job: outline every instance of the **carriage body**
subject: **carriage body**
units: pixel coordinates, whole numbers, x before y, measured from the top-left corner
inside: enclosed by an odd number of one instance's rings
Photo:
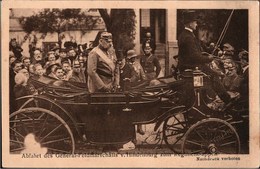
[[[156,86],[122,92],[110,93],[96,93],[92,94],[88,93],[85,84],[74,83],[62,81],[58,81],[44,77],[44,79],[32,79],[31,83],[38,89],[39,94],[32,96],[26,96],[17,99],[19,110],[10,115],[11,133],[16,133],[14,142],[19,142],[20,147],[13,148],[14,152],[18,152],[22,147],[22,141],[24,137],[17,140],[17,136],[23,132],[28,134],[28,131],[21,131],[20,126],[28,125],[29,129],[34,128],[39,124],[46,124],[39,129],[40,136],[45,132],[42,127],[52,127],[55,129],[46,129],[45,137],[38,140],[40,142],[45,139],[44,145],[49,144],[54,153],[74,153],[75,149],[75,139],[81,139],[82,135],[86,135],[88,143],[103,145],[123,144],[135,138],[135,124],[144,124],[155,123],[155,131],[159,126],[163,125],[163,138],[166,144],[175,153],[208,153],[208,149],[213,149],[213,154],[216,148],[214,144],[204,143],[208,146],[199,151],[184,151],[188,145],[190,136],[192,136],[193,130],[213,124],[217,124],[217,126],[213,125],[213,129],[206,132],[216,132],[216,127],[224,126],[224,130],[218,131],[215,135],[223,135],[226,130],[230,131],[231,140],[227,141],[234,143],[231,153],[238,153],[240,150],[240,143],[238,134],[227,119],[222,116],[217,112],[205,107],[205,95],[199,95],[205,88],[209,82],[203,75],[198,72],[193,73],[189,72],[180,80]],[[51,145],[56,146],[64,137],[69,139],[64,141],[62,147],[73,147],[65,151],[52,148]],[[194,88],[195,93],[182,93],[188,85]],[[50,123],[46,122],[48,118],[47,115],[56,117]],[[174,148],[180,143],[182,144],[182,150]],[[66,126],[60,131],[56,130],[61,126]],[[67,137],[61,135],[63,132],[67,133]],[[53,139],[48,140],[47,138],[53,135]],[[20,120],[23,124],[18,126]],[[58,122],[57,126],[52,123]],[[28,119],[32,122],[27,123]]]

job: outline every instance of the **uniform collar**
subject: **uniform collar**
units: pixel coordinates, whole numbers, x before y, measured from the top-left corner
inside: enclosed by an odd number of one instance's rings
[[[193,33],[193,30],[187,27],[185,27],[185,29]]]

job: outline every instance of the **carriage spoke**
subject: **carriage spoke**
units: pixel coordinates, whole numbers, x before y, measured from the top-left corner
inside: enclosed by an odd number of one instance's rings
[[[10,152],[12,152],[21,151],[25,149],[25,147],[22,147],[18,148],[10,150]]]
[[[46,123],[49,116],[47,115],[49,114],[46,114],[46,118],[44,119],[44,123],[42,125],[41,130],[38,136],[40,137],[42,134],[42,132],[46,129],[44,127]],[[43,114],[45,114],[44,112]]]
[[[10,142],[21,144],[25,144],[24,143],[16,140],[11,140],[10,138]]]
[[[46,114],[44,113],[42,113],[42,115],[41,115],[36,119],[39,120]]]
[[[70,138],[68,136],[67,138],[63,138],[55,140],[44,142],[40,144],[43,145],[44,145],[57,142],[68,140],[70,140]]]
[[[202,137],[202,135],[198,133],[199,132],[195,130],[196,135],[198,135],[201,139],[205,141],[205,139],[206,138]]]
[[[20,114],[23,115],[23,116],[29,118],[27,119],[33,120],[33,119],[23,113]],[[20,120],[21,120],[21,119],[20,118]]]
[[[23,141],[28,133],[34,134],[36,142],[46,146],[50,152],[48,153],[74,153],[75,147],[75,142],[73,137],[73,133],[66,122],[66,118],[63,119],[58,115],[54,112],[45,109],[40,107],[27,107],[29,108],[19,110],[10,115],[10,119],[14,120],[16,116],[21,119],[16,122],[10,124],[10,141],[9,139],[10,146],[10,152],[17,153],[21,153],[18,151],[23,151],[25,147]],[[55,109],[55,104],[44,104],[47,102],[43,102],[43,103],[35,101],[37,105],[41,106],[46,105],[51,109]],[[27,116],[24,119],[24,113]],[[22,120],[28,120],[25,122]]]
[[[53,103],[51,103],[49,110],[52,111],[53,105]]]
[[[54,132],[63,125],[62,123],[59,125],[51,131],[40,140],[41,142],[43,140]]]
[[[231,141],[220,145],[220,147],[226,146],[232,144],[236,144],[238,142],[234,141]]]
[[[10,129],[16,133],[24,139],[24,136],[20,133],[14,129],[13,130],[10,126]]]
[[[205,144],[204,146],[201,142],[201,144],[194,141],[188,140],[187,139],[187,143],[188,143],[202,147],[205,147]]]

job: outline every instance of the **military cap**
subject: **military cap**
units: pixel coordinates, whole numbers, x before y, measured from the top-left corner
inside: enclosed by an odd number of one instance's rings
[[[106,39],[104,40],[108,41],[112,42],[112,34],[108,32],[102,32],[100,36],[100,39]]]
[[[127,59],[130,59],[134,57],[137,57],[137,55],[135,51],[133,50],[129,50],[127,53]]]

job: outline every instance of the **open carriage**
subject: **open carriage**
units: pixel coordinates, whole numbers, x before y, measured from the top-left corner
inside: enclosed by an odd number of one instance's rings
[[[32,79],[31,83],[38,89],[39,93],[38,95],[25,96],[17,99],[18,110],[14,112],[10,115],[10,153],[19,153],[25,149],[26,136],[30,133],[34,135],[36,142],[48,149],[48,153],[64,153],[73,154],[75,151],[75,141],[85,136],[89,143],[102,146],[107,145],[123,144],[135,139],[135,124],[144,124],[155,123],[155,132],[162,125],[163,139],[165,143],[174,153],[211,154],[219,153],[222,154],[233,154],[240,153],[240,142],[239,127],[236,127],[241,123],[246,124],[248,119],[248,107],[239,105],[241,107],[231,106],[222,111],[211,110],[206,103],[209,98],[206,91],[210,87],[208,77],[201,72],[197,71],[184,73],[180,80],[170,82],[166,79],[161,79],[162,84],[154,86],[149,86],[133,89],[128,91],[111,93],[96,93],[92,94],[88,93],[85,84],[74,83],[63,81],[58,81],[45,77],[38,79]],[[187,93],[187,87],[191,87],[195,93]],[[176,144],[181,144],[181,149],[177,148]],[[242,100],[238,100],[238,102],[245,102]]]

